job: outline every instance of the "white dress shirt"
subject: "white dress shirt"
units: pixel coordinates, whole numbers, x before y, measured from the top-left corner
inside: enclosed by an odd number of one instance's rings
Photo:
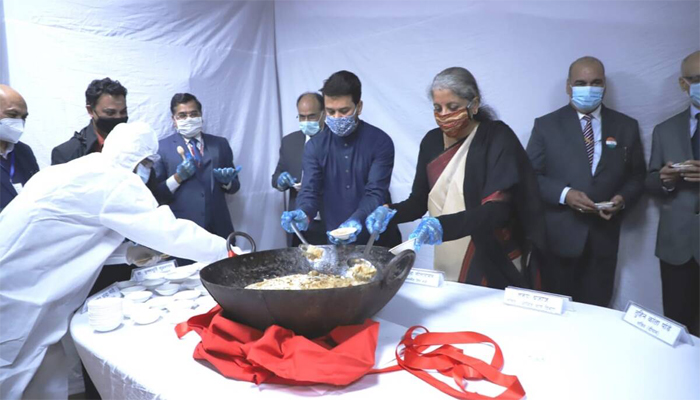
[[[593,176],[601,157],[602,151],[601,112],[601,105],[589,114],[592,117],[591,122],[594,138],[594,147],[593,160],[591,166],[591,173]],[[560,196],[560,204],[566,204],[566,196],[571,187],[565,187]],[[586,122],[583,118],[586,114],[577,111],[578,116],[582,130],[582,132],[585,130]]]

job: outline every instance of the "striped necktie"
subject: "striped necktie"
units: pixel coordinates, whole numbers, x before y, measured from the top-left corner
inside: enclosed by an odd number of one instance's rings
[[[201,166],[202,158],[201,153],[198,147],[198,140],[194,138],[193,138],[189,140],[189,145],[191,152],[193,155],[197,166]]]
[[[590,167],[593,163],[594,147],[594,136],[591,122],[593,117],[591,115],[587,114],[582,117],[586,123],[583,132],[587,155]]]

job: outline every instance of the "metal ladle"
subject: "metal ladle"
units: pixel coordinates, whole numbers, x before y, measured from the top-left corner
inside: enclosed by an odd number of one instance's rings
[[[308,249],[309,244],[308,242],[301,233],[297,227],[295,222],[291,222],[291,226],[295,233],[302,243],[299,247],[302,251],[306,252]]]
[[[347,260],[349,267],[353,267],[359,263],[367,263],[371,264],[368,259],[369,254],[378,233],[379,232],[375,230],[370,236],[369,240],[366,245],[364,249],[363,254],[361,258],[351,258]]]

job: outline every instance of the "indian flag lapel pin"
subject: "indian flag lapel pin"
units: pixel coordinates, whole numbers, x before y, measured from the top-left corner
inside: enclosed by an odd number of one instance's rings
[[[608,137],[605,142],[606,146],[612,149],[613,147],[614,149],[617,145],[617,141],[612,137]]]

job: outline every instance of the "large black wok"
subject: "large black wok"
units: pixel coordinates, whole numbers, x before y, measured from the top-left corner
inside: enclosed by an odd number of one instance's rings
[[[323,258],[310,262],[300,248],[289,248],[250,253],[222,260],[205,267],[200,273],[201,280],[214,299],[224,310],[224,317],[263,330],[274,324],[290,329],[298,334],[313,338],[327,333],[338,326],[361,323],[381,310],[395,294],[404,281],[415,261],[415,252],[408,250],[394,257],[386,248],[376,246],[371,249],[368,259],[378,270],[377,275],[367,284],[342,288],[307,290],[262,290],[244,289],[248,285],[266,279],[298,273],[306,273],[314,269],[322,273],[341,275],[349,268],[346,261],[350,258],[360,257],[365,246],[335,246],[325,245]]]

